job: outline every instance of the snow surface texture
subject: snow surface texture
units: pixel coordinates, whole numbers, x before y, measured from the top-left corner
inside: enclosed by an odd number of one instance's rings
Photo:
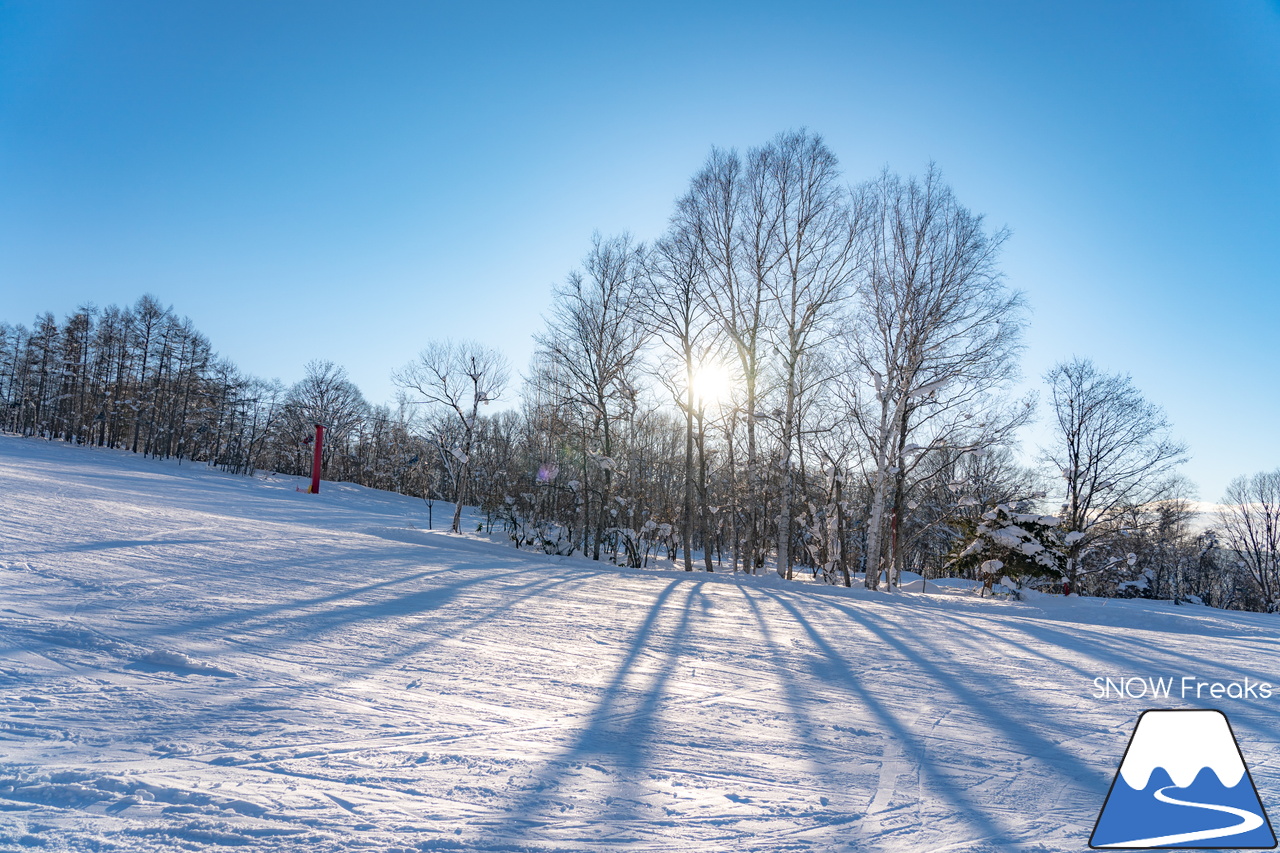
[[[1280,681],[1274,617],[1150,603],[1032,597],[1021,602],[927,593],[884,594],[729,575],[630,569],[523,553],[487,540],[427,532],[422,501],[327,482],[319,495],[300,494],[293,478],[245,478],[108,451],[0,436],[0,850],[24,850],[499,851],[1083,851],[1138,714],[1153,701],[1094,699],[1093,677],[1191,674],[1203,679]],[[1223,700],[1265,804],[1279,790],[1276,700]],[[1205,707],[1162,699],[1157,707]]]

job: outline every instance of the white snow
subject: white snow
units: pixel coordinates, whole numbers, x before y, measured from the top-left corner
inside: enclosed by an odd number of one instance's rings
[[[1208,681],[1280,681],[1274,617],[1141,601],[1103,601],[1025,593],[1024,602],[980,599],[946,583],[890,594],[730,575],[631,569],[525,553],[485,539],[426,531],[422,501],[328,482],[317,496],[298,492],[296,478],[245,478],[103,450],[0,436],[0,839],[0,849],[187,851],[239,846],[256,851],[886,851],[987,853],[1084,849],[1135,720],[1152,699],[1094,699],[1095,676],[1193,675]],[[1264,800],[1280,787],[1277,700],[1223,700]],[[1174,699],[1160,707],[1205,707]]]
[[[1187,788],[1203,768],[1210,768],[1225,787],[1234,787],[1246,773],[1225,715],[1215,710],[1196,711],[1151,711],[1142,716],[1119,771],[1126,783],[1136,790],[1144,790],[1155,767],[1164,767],[1176,787]]]

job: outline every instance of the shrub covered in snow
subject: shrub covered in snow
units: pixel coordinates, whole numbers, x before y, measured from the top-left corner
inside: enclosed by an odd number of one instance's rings
[[[973,538],[959,548],[947,566],[980,575],[1007,575],[1019,581],[1026,577],[1060,577],[1065,560],[1059,518],[1031,513],[1016,512],[1002,503],[984,514],[974,530]]]

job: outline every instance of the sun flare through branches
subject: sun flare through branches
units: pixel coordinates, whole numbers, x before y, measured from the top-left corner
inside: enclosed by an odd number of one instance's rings
[[[711,407],[718,407],[727,404],[732,397],[733,389],[732,377],[728,369],[722,364],[715,362],[704,362],[695,369],[693,376],[693,391],[696,404]]]

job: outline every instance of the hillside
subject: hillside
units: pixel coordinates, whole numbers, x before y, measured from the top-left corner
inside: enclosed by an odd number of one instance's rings
[[[240,845],[255,850],[943,851],[1083,851],[1137,716],[1144,708],[1218,707],[1228,715],[1265,805],[1280,803],[1280,698],[1095,699],[1094,677],[1196,677],[1205,682],[1280,681],[1274,617],[1168,604],[1036,597],[1023,603],[915,593],[889,595],[727,575],[629,569],[522,553],[495,542],[428,531],[422,501],[330,483],[317,495],[298,494],[294,478],[251,479],[109,451],[0,436],[0,849],[177,851]]]

